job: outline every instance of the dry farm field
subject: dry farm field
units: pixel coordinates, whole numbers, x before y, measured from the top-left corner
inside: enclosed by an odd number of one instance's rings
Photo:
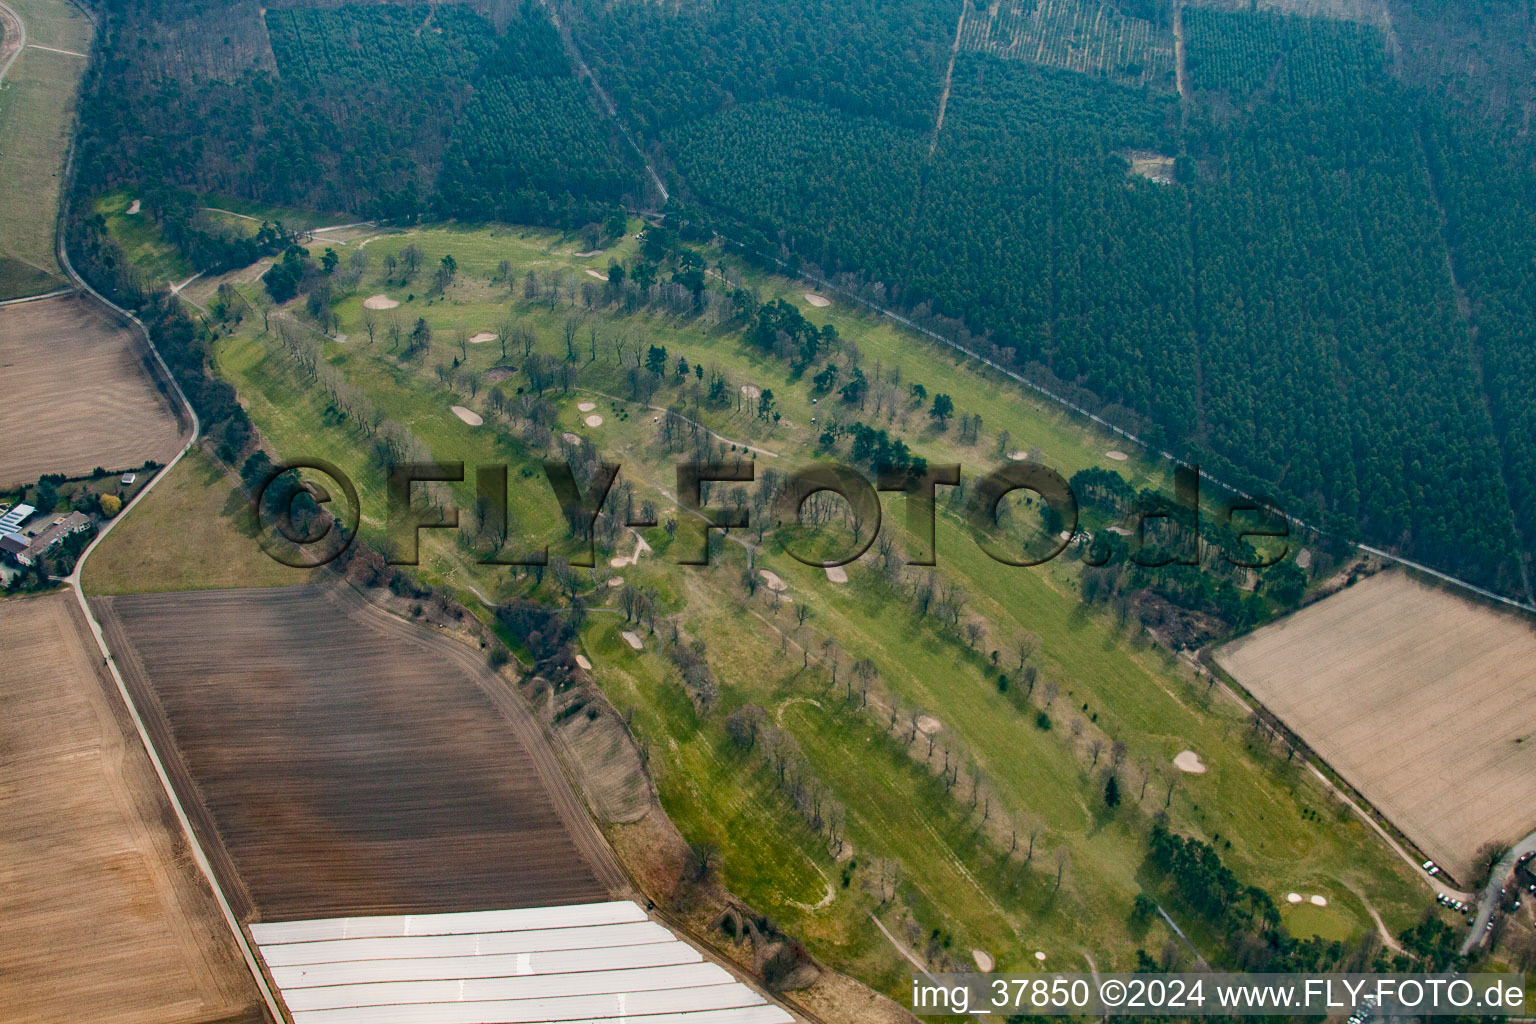
[[[532,718],[505,681],[490,672],[481,655],[444,636],[386,615],[343,587],[317,586],[140,595],[94,599],[115,658],[124,670],[180,792],[199,794],[202,805],[192,808],[230,899],[261,920],[502,909],[604,900],[620,880],[608,849],[569,789]]]
[[[1475,880],[1474,856],[1483,843],[1514,841],[1536,827],[1536,624],[1517,615],[1491,610],[1395,572],[1381,573],[1229,645],[1217,654],[1217,662],[1415,843],[1465,885]]]
[[[0,676],[0,764],[0,1017],[10,1024],[90,1021],[94,1024],[180,1024],[263,1021],[255,986],[204,879],[193,865],[170,807],[113,683],[102,673],[99,656],[72,594],[0,602],[0,618],[6,625],[5,671]]]
[[[149,458],[166,463],[179,447],[180,432],[175,412],[142,363],[143,350],[132,332],[89,298],[66,296],[0,308],[0,372],[6,384],[0,399],[0,485],[29,482],[45,473],[84,474],[99,466],[114,469],[137,467]]]

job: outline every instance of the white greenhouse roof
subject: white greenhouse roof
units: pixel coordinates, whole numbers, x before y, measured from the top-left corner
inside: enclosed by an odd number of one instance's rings
[[[631,901],[546,908],[433,915],[413,915],[256,924],[250,930],[295,1024],[594,1024],[624,1020],[639,1024],[791,1024],[793,1018],[656,922]]]

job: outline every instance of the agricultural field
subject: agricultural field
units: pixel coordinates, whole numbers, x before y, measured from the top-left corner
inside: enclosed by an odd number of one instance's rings
[[[1223,648],[1217,662],[1415,843],[1465,886],[1479,881],[1474,863],[1484,843],[1512,843],[1536,828],[1536,810],[1529,797],[1536,788],[1536,707],[1530,695],[1531,666],[1536,663],[1536,627],[1528,619],[1475,604],[1397,572],[1379,574]]]
[[[1240,878],[1271,891],[1328,892],[1331,904],[1307,929],[1359,936],[1372,927],[1367,905],[1400,929],[1420,915],[1424,897],[1403,866],[1299,768],[1249,735],[1241,711],[1136,636],[1140,630],[1080,603],[1078,568],[1009,569],[982,555],[957,512],[941,500],[939,579],[960,589],[966,613],[984,623],[984,640],[967,643],[950,627],[909,610],[916,574],[885,575],[868,556],[837,583],[751,532],[721,545],[712,571],[673,565],[692,536],[665,528],[675,513],[674,459],[661,423],[669,406],[714,432],[713,455],[749,457],[760,473],[797,468],[816,453],[824,424],[860,415],[906,439],[931,462],[962,461],[971,475],[1013,456],[1036,458],[1068,475],[1091,466],[1117,470],[1137,486],[1163,485],[1165,469],[945,348],[798,282],[746,270],[721,251],[706,251],[709,271],[837,329],[841,365],[855,349],[882,403],[856,413],[743,337],[740,320],[712,299],[703,312],[671,312],[663,302],[627,309],[606,286],[608,265],[637,263],[633,237],[593,254],[568,235],[505,227],[426,226],[367,239],[368,264],[352,289],[333,295],[336,323],[322,336],[298,307],[223,325],[214,360],[278,455],[328,458],[352,477],[361,495],[363,540],[384,544],[380,437],[436,459],[509,465],[518,546],[562,540],[557,509],[535,461],[547,451],[582,461],[592,452],[620,464],[636,505],[653,504],[661,526],[600,535],[596,570],[573,570],[569,585],[586,608],[580,647],[607,699],[631,722],[664,806],[686,839],[718,846],[722,881],[841,970],[895,993],[910,967],[867,919],[872,911],[935,965],[970,963],[968,949],[987,950],[1005,970],[1079,963],[1086,948],[1100,965],[1132,963],[1137,947],[1156,951],[1172,939],[1159,922],[1128,923],[1136,893],[1163,889],[1141,870],[1145,822],[1164,809],[1178,828],[1215,839]],[[521,596],[557,601],[550,580],[479,564],[472,541],[425,530],[418,577],[451,590],[470,610]],[[840,848],[807,821],[766,760],[732,743],[723,720],[753,704],[804,753],[804,773],[846,816]],[[957,410],[983,419],[974,439],[883,392],[898,367],[903,381],[952,395]],[[720,696],[701,707],[673,664],[667,621],[702,644]],[[458,274],[444,288],[390,266],[411,245],[427,269],[453,255]],[[529,423],[539,365],[558,368],[542,387],[552,415],[542,442],[529,446]],[[1003,693],[998,674],[1022,679],[1016,640],[1031,636],[1039,687]],[[1115,740],[1128,797],[1117,814],[1106,813],[1102,794]],[[656,628],[625,619],[629,588],[648,595],[667,617]],[[650,347],[666,347],[666,371],[654,391],[635,393]],[[473,477],[437,491],[473,523]],[[783,586],[745,587],[746,553]],[[869,686],[846,692],[851,664],[872,665]],[[418,319],[432,328],[424,349],[409,350]],[[704,382],[721,376],[724,401],[705,401]],[[1199,753],[1201,773],[1174,766],[1184,750]],[[966,763],[961,781],[944,784],[942,765]],[[885,512],[905,544],[899,498]],[[1199,944],[1220,941],[1185,917]],[[687,384],[670,368],[681,356],[691,367]],[[760,415],[761,394],[771,391],[775,415]],[[1041,822],[1027,856],[1027,826]],[[621,848],[630,825],[611,830]]]
[[[199,795],[198,826],[221,847],[211,854],[226,891],[247,918],[264,920],[512,908],[604,900],[616,874],[603,859],[606,849],[554,765],[529,714],[476,652],[375,609],[349,590],[305,587],[105,597],[92,602],[179,789]]]
[[[79,9],[63,0],[18,0],[12,5],[26,26],[26,43],[5,72],[5,55],[0,55],[4,86],[0,93],[0,300],[41,293],[66,285],[55,255],[55,240],[60,184],[77,92],[93,37],[91,22]],[[6,50],[22,39],[15,26],[6,25]]]
[[[141,361],[147,356],[135,334],[91,300],[75,294],[0,308],[0,365],[6,368],[6,393],[0,407],[0,482],[27,482],[49,472],[78,477],[102,466],[109,470],[142,465],[148,458],[164,463],[178,450],[181,433],[174,410]]]
[[[90,1019],[108,1024],[257,1024],[266,1019],[245,963],[202,875],[194,867],[163,790],[71,594],[0,601],[7,632],[6,668],[0,687],[6,713],[0,723],[0,748],[6,752],[6,785],[0,789],[0,881],[7,895],[0,909],[0,997],[7,1021],[30,1024]]]

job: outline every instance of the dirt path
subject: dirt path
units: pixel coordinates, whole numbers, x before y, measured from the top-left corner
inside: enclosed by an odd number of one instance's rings
[[[1362,891],[1353,885],[1346,882],[1345,887],[1359,899],[1372,919],[1385,946],[1392,951],[1400,954],[1404,952],[1402,947],[1393,936],[1376,909],[1370,902]]]
[[[940,96],[936,118],[928,153],[930,159],[935,152],[944,121],[949,97],[951,92],[953,72],[967,15],[970,5],[970,0],[964,0],[958,21]]]
[[[14,10],[0,2],[0,32],[3,32],[3,39],[0,39],[0,79],[3,79],[18,55],[27,44],[25,26]]]

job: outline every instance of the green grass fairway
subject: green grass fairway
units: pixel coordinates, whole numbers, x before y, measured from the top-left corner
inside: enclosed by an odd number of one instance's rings
[[[105,219],[108,232],[143,276],[149,287],[179,283],[196,273],[195,269],[162,234],[158,226],[147,212],[128,214],[135,197],[125,190],[118,190],[100,197],[95,204],[96,212]]]
[[[91,23],[78,9],[61,0],[17,0],[12,5],[27,27],[27,47],[17,56],[0,89],[0,300],[48,291],[66,284],[54,251],[60,182],[79,82],[86,66],[92,35]]]
[[[870,564],[851,565],[844,585],[791,559],[772,534],[754,556],[788,585],[783,593],[744,590],[745,548],[727,541],[714,568],[681,568],[663,526],[644,531],[655,552],[616,569],[607,560],[636,546],[628,530],[578,582],[589,611],[580,639],[600,684],[646,746],[662,803],[685,837],[718,845],[725,884],[835,966],[896,995],[911,968],[871,924],[872,912],[936,966],[968,964],[971,948],[988,950],[1002,970],[1038,970],[1037,949],[1054,969],[1131,967],[1138,947],[1156,953],[1167,938],[1161,923],[1132,921],[1133,898],[1145,887],[1165,895],[1144,868],[1146,830],[1155,816],[1213,843],[1242,881],[1273,893],[1357,888],[1395,929],[1417,919],[1427,895],[1369,830],[1337,809],[1311,776],[1255,739],[1241,711],[1115,617],[1078,601],[1079,566],[1066,558],[1044,569],[1012,569],[988,559],[941,499],[938,579],[963,589],[965,615],[985,621],[986,637],[974,647],[911,608],[912,575],[890,583]],[[296,303],[264,334],[259,314],[222,328],[215,364],[236,387],[264,438],[283,456],[328,458],[351,475],[362,496],[364,538],[380,538],[386,505],[374,444],[356,417],[346,417],[279,341],[277,322],[313,337],[320,367],[439,460],[509,464],[518,536],[561,539],[557,509],[532,453],[488,403],[486,377],[494,368],[508,397],[530,387],[521,345],[466,341],[509,320],[534,332],[536,352],[565,359],[564,324],[579,317],[572,388],[552,388],[553,433],[585,436],[665,518],[673,513],[676,455],[659,442],[655,410],[625,399],[630,365],[651,344],[727,377],[731,402],[694,405],[671,374],[650,405],[684,405],[739,456],[750,443],[758,468],[794,469],[813,459],[822,420],[837,404],[748,343],[731,319],[609,307],[595,276],[633,253],[633,237],[590,257],[573,237],[511,227],[435,227],[379,232],[366,241],[371,263],[358,287],[337,302],[345,344],[320,337]],[[932,462],[961,461],[969,474],[998,464],[998,431],[1068,475],[1089,465],[1114,466],[1139,485],[1159,485],[1166,474],[1154,463],[1105,461],[1117,443],[1009,383],[959,362],[940,346],[844,306],[812,307],[797,282],[749,274],[764,298],[785,295],[861,349],[865,367],[890,366],[984,418],[981,442],[967,445],[908,405],[880,422]],[[784,794],[764,760],[730,744],[724,718],[751,702],[799,746],[806,773],[847,816],[843,862]],[[717,706],[701,712],[654,636],[636,652],[619,636],[625,617],[612,576],[649,589],[686,637],[700,639],[720,688]],[[551,588],[485,565],[442,530],[424,537],[421,577],[452,588],[469,607]],[[990,651],[1017,678],[1015,639],[1027,633],[1039,638],[1031,662],[1043,681],[1031,699],[1000,692]],[[428,353],[406,360],[387,337],[391,322],[408,332],[419,317],[435,329]],[[937,720],[934,745],[889,729],[890,704]],[[1330,934],[1359,935],[1373,925],[1353,898],[1327,908]],[[1123,804],[1111,813],[1102,800],[1111,740],[1124,742]],[[386,278],[384,256],[420,244],[427,269],[410,282]],[[985,779],[974,807],[967,782],[945,786],[936,767],[946,750]],[[782,417],[764,421],[736,397],[744,384],[772,388]],[[528,270],[567,281],[556,301],[522,297]],[[854,660],[869,659],[878,674],[867,700],[844,689]],[[460,272],[444,296],[431,288],[429,268],[451,253]],[[1014,820],[1041,822],[1032,859],[1009,839]],[[1171,761],[1184,748],[1198,751],[1209,771],[1183,775]],[[466,517],[473,504],[472,481],[446,489]],[[835,638],[843,674],[834,687],[822,642]],[[365,316],[363,299],[381,292],[401,305]],[[903,533],[901,497],[885,501],[887,528]],[[448,411],[453,404],[473,408],[486,422],[471,427]],[[1180,922],[1212,952],[1217,939],[1186,919]],[[894,898],[881,893],[882,871],[899,875]],[[1058,892],[1057,855],[1067,861]],[[238,286],[255,301],[258,283]]]

